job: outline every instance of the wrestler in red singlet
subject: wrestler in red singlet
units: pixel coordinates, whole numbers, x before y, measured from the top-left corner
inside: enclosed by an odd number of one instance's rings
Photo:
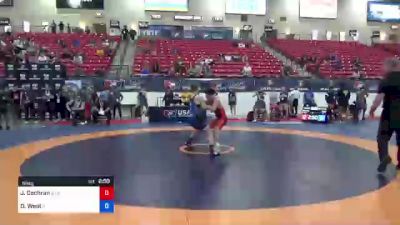
[[[219,130],[223,130],[222,129],[227,123],[228,119],[224,108],[221,105],[214,111],[216,118],[210,122],[210,128],[213,129],[217,127],[218,127]],[[218,101],[220,100],[215,99]]]
[[[227,118],[225,110],[217,95],[216,91],[212,89],[210,89],[206,91],[206,96],[207,100],[210,104],[207,107],[207,109],[215,113],[216,119],[215,119],[210,122],[209,137],[209,143],[210,155],[214,157],[214,156],[218,156],[220,155],[219,142],[219,137],[221,129],[227,124],[228,118]],[[214,147],[217,146],[216,148]]]

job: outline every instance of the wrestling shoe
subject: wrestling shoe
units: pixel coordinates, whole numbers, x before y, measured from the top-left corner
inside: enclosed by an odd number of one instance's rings
[[[387,157],[381,161],[377,169],[379,173],[384,173],[386,171],[387,167],[392,161],[391,157],[387,156],[389,157]]]
[[[215,149],[214,145],[210,145],[209,149],[210,147],[210,155],[211,157],[215,157],[220,156],[220,151],[217,149]]]
[[[188,151],[192,151],[193,150],[193,146],[192,145],[193,139],[191,138],[189,138],[186,142],[185,144],[187,152]]]

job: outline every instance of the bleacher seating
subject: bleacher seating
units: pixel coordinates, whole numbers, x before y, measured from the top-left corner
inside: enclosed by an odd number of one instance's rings
[[[379,44],[375,44],[374,47],[384,50],[393,54],[397,56],[399,56],[400,54],[400,44],[396,43],[377,43]]]
[[[244,48],[240,48],[234,45],[233,41],[219,40],[156,40],[152,42],[149,52],[139,52],[135,57],[133,70],[135,74],[139,74],[142,70],[144,62],[154,59],[159,61],[161,71],[167,71],[174,63],[178,56],[180,56],[184,62],[187,69],[198,61],[209,57],[213,59],[215,63],[211,68],[214,76],[221,77],[242,77],[241,72],[245,64],[241,61],[237,62],[224,62],[220,60],[220,54],[229,55],[238,55],[243,56],[247,55],[250,64],[252,68],[253,75],[257,77],[277,77],[281,75],[282,71],[282,63],[269,53],[264,50],[261,46],[254,45]],[[146,38],[138,41],[138,48],[149,48],[149,42]],[[157,54],[151,54],[150,51],[156,51]]]
[[[393,57],[393,53],[386,52],[380,49],[371,47],[355,42],[322,41],[276,39],[274,40],[269,40],[268,44],[291,60],[294,61],[299,62],[302,56],[311,56],[317,58],[317,63],[309,63],[306,65],[306,69],[311,72],[318,72],[322,77],[329,78],[349,78],[353,76],[354,70],[353,63],[356,58],[359,58],[361,62],[361,67],[360,74],[366,78],[379,78],[383,75],[382,68],[384,60],[389,57]],[[333,65],[333,62],[329,60],[331,56],[340,58],[341,66],[337,68]],[[327,60],[323,64],[323,59]],[[315,70],[319,67],[318,71]]]
[[[67,75],[75,75],[77,69],[81,69],[85,75],[94,75],[96,71],[108,71],[112,63],[112,60],[115,54],[115,49],[108,56],[106,52],[103,56],[96,54],[96,50],[103,49],[102,42],[107,39],[120,43],[120,36],[115,37],[104,34],[75,34],[59,33],[55,34],[51,33],[20,33],[13,35],[13,39],[17,39],[19,38],[27,40],[28,38],[39,48],[45,49],[49,52],[53,52],[59,57],[66,50],[70,51],[74,54],[79,53],[83,53],[83,65],[75,65],[70,59],[61,59],[61,63],[66,65]],[[61,40],[66,44],[64,49],[59,43]],[[0,63],[0,71],[3,67]]]

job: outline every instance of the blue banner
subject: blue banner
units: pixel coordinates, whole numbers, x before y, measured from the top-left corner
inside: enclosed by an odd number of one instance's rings
[[[125,83],[125,89],[130,90],[139,90],[143,89],[147,91],[164,92],[167,87],[179,92],[182,91],[188,91],[192,85],[196,85],[203,91],[210,87],[214,87],[221,92],[229,92],[229,90],[233,90],[237,92],[250,92],[254,91],[277,92],[281,91],[283,86],[287,89],[297,88],[301,91],[311,90],[315,92],[326,92],[331,87],[338,89],[342,87],[354,92],[358,90],[359,87],[363,86],[371,92],[377,92],[379,84],[379,80],[336,80],[314,79],[275,78],[240,78],[222,79],[190,78],[185,78],[151,77],[136,77],[138,78],[133,78]]]

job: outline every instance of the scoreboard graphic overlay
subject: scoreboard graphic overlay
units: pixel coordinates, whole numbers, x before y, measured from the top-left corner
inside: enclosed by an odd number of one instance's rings
[[[18,186],[18,213],[28,214],[43,213],[114,213],[114,177],[19,177]]]

